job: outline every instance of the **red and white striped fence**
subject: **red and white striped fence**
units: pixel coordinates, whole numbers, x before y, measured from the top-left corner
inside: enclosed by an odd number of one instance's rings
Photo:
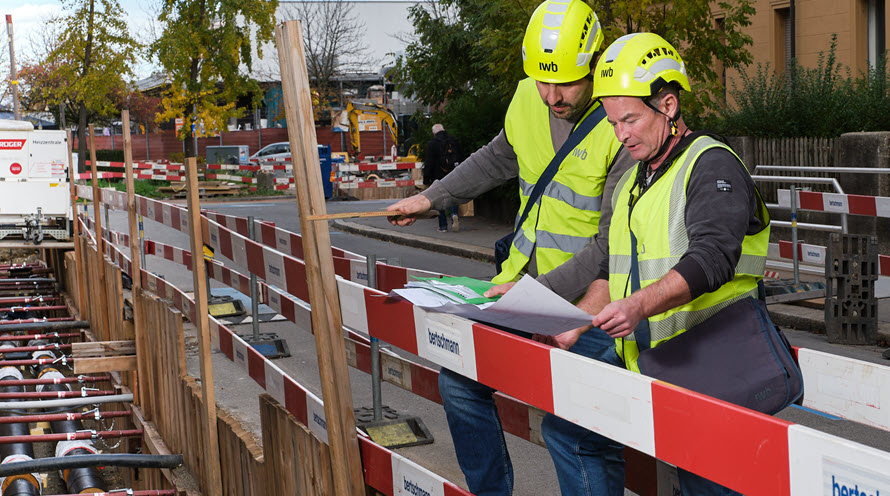
[[[890,465],[890,454],[745,409],[649,378],[549,347],[451,315],[428,312],[403,301],[389,300],[383,293],[344,279],[337,279],[344,325],[382,340],[489,385],[541,409],[555,413],[652,456],[700,474],[746,494],[832,494],[832,484],[882,489],[890,487],[886,467]],[[890,430],[890,368],[801,349],[798,353],[807,386],[805,405]],[[306,306],[288,295],[308,300],[303,261],[249,239],[215,221],[201,219],[208,243],[230,260],[290,294],[269,295],[269,303],[292,321],[302,321],[307,327]],[[217,322],[217,346],[287,407],[302,411],[303,400],[316,405],[305,390],[288,399],[286,375]],[[142,215],[182,231],[186,217],[179,207],[139,197],[137,207]],[[403,475],[378,467],[370,453],[366,461],[366,481],[390,494],[398,494]],[[408,468],[430,494],[442,494],[452,485],[392,453],[388,459]],[[164,297],[170,285],[156,277],[146,283]],[[307,408],[300,416],[312,427]],[[175,304],[186,305],[182,297],[172,296]]]
[[[881,197],[834,193],[829,193],[802,191],[798,191],[798,208],[802,210],[808,210],[886,218],[890,216],[890,197]],[[790,208],[791,202],[790,190],[784,189],[778,189],[778,205],[784,208]]]

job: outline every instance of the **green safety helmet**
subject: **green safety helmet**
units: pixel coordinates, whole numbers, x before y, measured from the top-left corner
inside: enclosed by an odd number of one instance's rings
[[[598,18],[590,7],[582,0],[548,0],[540,4],[532,15],[525,33],[522,45],[523,68],[526,74],[535,80],[547,83],[565,83],[579,80],[590,74],[590,65],[594,55],[601,47],[604,37]]]
[[[669,83],[677,83],[683,90],[690,91],[690,84],[684,63],[675,48],[660,36],[653,33],[635,33],[623,36],[611,44],[600,58],[595,68],[593,97],[598,98],[610,96],[637,96],[645,99],[658,93]]]

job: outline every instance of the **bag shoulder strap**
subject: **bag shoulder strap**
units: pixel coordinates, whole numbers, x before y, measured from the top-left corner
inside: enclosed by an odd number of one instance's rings
[[[514,228],[514,235],[519,230],[526,219],[532,207],[537,201],[542,194],[546,186],[551,182],[562,163],[570,151],[576,147],[605,117],[606,113],[601,104],[592,112],[574,129],[538,179],[528,199],[524,210],[519,221]]]

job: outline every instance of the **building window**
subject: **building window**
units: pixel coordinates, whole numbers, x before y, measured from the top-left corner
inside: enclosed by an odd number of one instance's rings
[[[774,63],[777,75],[784,73],[787,77],[790,73],[791,67],[791,60],[794,56],[792,52],[792,35],[793,31],[791,23],[790,8],[785,7],[774,9],[774,38],[775,42],[774,47]]]
[[[874,68],[877,62],[883,54],[885,46],[886,20],[885,15],[885,0],[867,0],[866,34],[867,40],[867,58],[869,67]]]

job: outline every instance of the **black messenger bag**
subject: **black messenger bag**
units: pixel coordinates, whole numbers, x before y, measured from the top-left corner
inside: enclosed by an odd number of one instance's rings
[[[766,414],[774,414],[795,402],[803,395],[803,380],[801,372],[793,359],[790,346],[781,331],[770,321],[765,302],[749,297],[731,304],[710,318],[656,347],[642,352],[637,363],[643,374],[716,398]]]

